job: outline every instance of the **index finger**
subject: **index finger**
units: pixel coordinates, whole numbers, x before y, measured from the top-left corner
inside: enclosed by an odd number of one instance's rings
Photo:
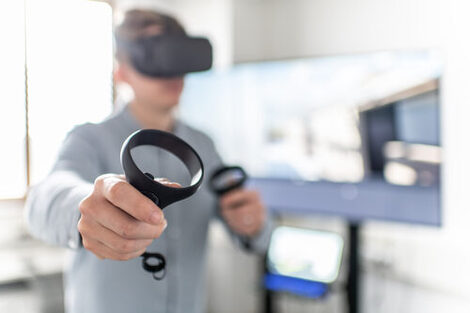
[[[158,206],[126,181],[117,177],[110,177],[106,184],[103,192],[106,199],[107,199],[113,204],[138,220],[152,224],[160,224],[164,219],[162,211]]]

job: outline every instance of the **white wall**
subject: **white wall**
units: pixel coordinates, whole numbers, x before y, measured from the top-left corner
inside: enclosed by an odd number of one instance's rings
[[[322,55],[392,49],[441,46],[449,29],[448,17],[451,1],[429,0],[398,0],[392,1],[378,0],[358,0],[354,1],[340,0],[256,0],[236,0],[234,5],[235,21],[235,60],[239,61],[297,57],[301,56]]]

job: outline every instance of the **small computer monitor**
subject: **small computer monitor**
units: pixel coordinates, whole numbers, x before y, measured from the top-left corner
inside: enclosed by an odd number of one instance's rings
[[[283,226],[274,229],[271,239],[267,255],[267,268],[269,273],[297,278],[305,280],[330,284],[334,282],[337,278],[339,273],[342,257],[343,247],[343,241],[342,237],[335,233]]]

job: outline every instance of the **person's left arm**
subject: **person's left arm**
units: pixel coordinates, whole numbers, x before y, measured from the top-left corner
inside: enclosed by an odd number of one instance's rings
[[[220,214],[225,223],[246,249],[262,253],[266,252],[273,227],[272,219],[269,215],[260,195],[258,191],[243,188],[232,191],[220,197],[219,202],[220,210]]]
[[[216,214],[221,220],[231,234],[233,239],[245,249],[251,251],[262,253],[266,252],[268,247],[271,234],[274,227],[273,220],[260,195],[259,192],[245,188],[240,188],[225,194],[218,199],[216,207]],[[223,164],[222,160],[213,143],[208,137],[207,140],[206,152],[208,152],[206,160],[208,164],[209,173]]]

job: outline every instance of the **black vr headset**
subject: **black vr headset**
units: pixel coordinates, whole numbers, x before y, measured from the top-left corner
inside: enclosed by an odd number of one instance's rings
[[[157,78],[168,78],[182,76],[188,73],[209,70],[212,66],[212,46],[207,38],[190,37],[185,35],[170,35],[164,34],[145,37],[130,41],[124,40],[118,40],[116,45],[119,45],[126,51],[131,63],[136,70],[144,75]]]

